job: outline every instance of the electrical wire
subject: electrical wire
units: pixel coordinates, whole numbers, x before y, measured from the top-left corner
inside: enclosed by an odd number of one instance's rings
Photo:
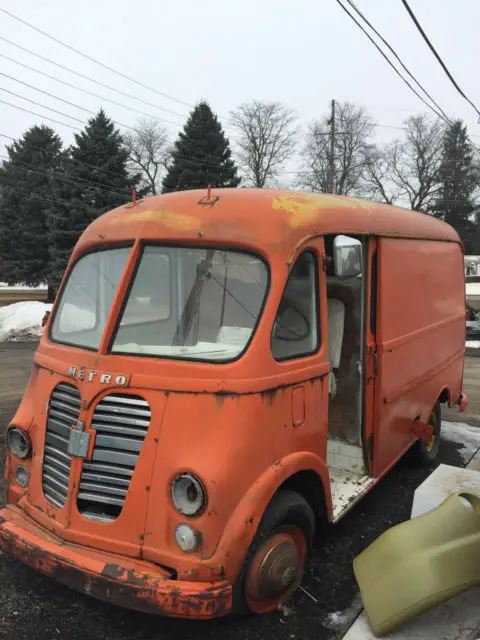
[[[439,112],[423,98],[409,82],[400,72],[391,61],[381,48],[355,17],[340,0],[335,0],[343,10],[355,23],[373,44],[382,56],[392,68],[395,72],[410,89],[423,103],[441,119],[445,121],[444,116]]]
[[[14,108],[41,118],[69,128],[78,131],[82,131],[79,127],[63,122],[57,120],[49,117],[42,114],[39,114],[30,110],[0,99],[0,103],[1,103]]]
[[[426,43],[434,55],[448,77],[460,95],[473,107],[480,119],[480,111],[475,104],[464,92],[457,83],[433,45],[423,29],[411,8],[406,0],[401,0],[410,17]]]
[[[67,127],[77,131],[83,131],[78,127],[65,123],[32,111],[0,99],[0,103],[12,107],[39,117]],[[177,154],[177,158],[185,159],[195,165],[214,169],[223,168],[224,165],[217,163],[214,164],[200,158],[196,158],[185,154]],[[87,125],[88,124],[80,120],[83,124]],[[44,106],[38,103],[40,106]]]
[[[445,117],[439,113],[420,96],[416,91],[400,73],[377,44],[342,3],[341,0],[336,0],[337,2],[351,18],[375,46],[381,54],[387,61],[394,70],[417,96],[419,97],[426,106],[433,111],[436,115],[450,126],[454,125],[448,117]],[[467,141],[475,152],[479,154],[480,150],[475,144],[469,135],[467,135]],[[367,20],[364,15],[359,12],[359,13],[365,21]],[[377,35],[385,42],[387,41],[379,34]],[[391,46],[387,42],[387,46]],[[345,1],[350,2],[350,0]],[[444,113],[442,109],[442,114]]]
[[[185,115],[160,106],[138,97],[139,96],[122,91],[95,79],[74,70],[59,63],[33,51],[10,40],[0,35],[0,40],[5,42],[45,62],[47,62],[65,71],[116,93],[152,107],[172,114],[177,115],[183,118],[188,116]]]
[[[190,107],[194,106],[182,100],[158,90],[109,66],[86,54],[72,46],[64,42],[5,9],[0,7],[0,11],[15,20],[25,25],[67,49],[109,71],[120,77],[172,101]]]
[[[90,168],[112,175],[112,176],[124,178],[124,174],[122,174],[94,165],[76,159],[69,156],[67,161],[76,164]],[[42,147],[35,145],[23,142],[22,145],[27,148],[39,151],[42,153],[46,151],[47,147]],[[18,139],[8,135],[0,132],[0,137],[6,138],[13,142],[17,142],[18,144]]]
[[[74,116],[72,116],[66,113],[47,106],[43,104],[12,91],[11,90],[0,87],[0,91],[21,99],[54,113],[61,116],[66,117],[74,121],[78,122],[82,124],[86,124],[84,121]]]
[[[364,15],[352,0],[346,0],[349,4],[370,28],[392,53],[401,66],[420,89],[443,115],[445,119],[449,121],[447,114],[411,72],[400,57],[396,51]]]
[[[71,102],[28,83],[17,79],[0,71],[0,75],[20,84],[50,97],[63,103],[76,108],[92,115],[96,117],[97,113],[91,110]],[[121,127],[135,131],[135,128],[129,125],[124,124],[115,120],[111,119],[111,121]],[[0,90],[5,91],[23,99],[28,100],[29,99],[17,94],[15,94],[4,88],[0,86]]]
[[[131,192],[121,189],[116,189],[111,185],[77,177],[75,180],[61,174],[54,170],[50,170],[49,173],[44,173],[38,170],[38,166],[28,162],[16,159],[15,162],[21,164],[20,168],[24,168],[24,170],[46,177],[51,177],[84,188],[85,184],[89,186],[99,187],[117,195],[126,195],[131,196]],[[0,158],[10,161],[12,159],[0,153]]]
[[[96,98],[104,102],[108,102],[114,105],[139,114],[145,117],[177,126],[181,124],[137,109],[128,105],[116,101],[97,94],[78,86],[44,72],[4,54],[0,53],[0,57],[1,57],[28,70],[32,71],[47,78],[55,81],[63,85]],[[188,117],[180,114],[177,114],[182,117]]]
[[[471,204],[475,205],[480,198],[480,196],[476,196],[470,200],[462,200],[464,199],[456,200],[436,200],[434,204]],[[16,193],[21,193],[22,195],[29,196],[35,195],[38,198],[46,201],[44,195],[34,194],[30,191],[23,190],[20,188],[8,185],[3,187],[5,189],[12,189]],[[247,271],[247,267],[242,267],[254,281],[255,280],[258,285],[263,286],[253,275],[251,272]],[[52,195],[55,195],[55,193],[53,185],[49,185],[52,187]],[[227,263],[231,264],[230,261],[227,260]],[[116,192],[111,192],[116,195]]]

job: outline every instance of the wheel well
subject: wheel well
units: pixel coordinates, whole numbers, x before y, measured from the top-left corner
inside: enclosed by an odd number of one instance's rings
[[[326,518],[325,497],[322,481],[316,472],[312,470],[303,470],[288,478],[278,489],[283,490],[287,489],[296,492],[304,498],[312,509],[318,522]]]
[[[444,388],[440,394],[438,401],[441,403],[448,403],[449,406],[450,404],[450,392],[448,388]]]

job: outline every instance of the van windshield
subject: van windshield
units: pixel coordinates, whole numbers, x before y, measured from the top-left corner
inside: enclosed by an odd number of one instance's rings
[[[145,246],[111,347],[111,353],[124,353],[140,355],[211,361],[225,361],[237,358],[245,349],[257,324],[267,290],[268,272],[265,263],[255,256],[231,250]]]
[[[74,264],[60,298],[53,322],[50,335],[53,340],[64,343],[93,350],[97,350],[103,334],[114,296],[131,250],[130,246],[93,252],[83,256]]]

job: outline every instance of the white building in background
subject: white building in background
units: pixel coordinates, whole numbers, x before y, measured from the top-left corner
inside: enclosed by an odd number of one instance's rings
[[[464,260],[465,268],[466,292],[466,304],[471,314],[472,315],[480,313],[480,256],[465,256]]]

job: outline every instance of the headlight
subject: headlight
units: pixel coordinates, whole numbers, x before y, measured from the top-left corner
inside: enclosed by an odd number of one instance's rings
[[[204,509],[206,502],[206,494],[200,481],[191,474],[185,473],[174,478],[171,485],[171,495],[175,508],[181,513],[187,516],[191,516],[198,515]]]
[[[7,432],[7,442],[11,451],[17,458],[24,459],[30,456],[31,452],[31,442],[27,433],[16,427],[10,427]]]
[[[176,527],[175,532],[175,539],[176,543],[181,550],[186,553],[190,553],[194,552],[197,548],[200,542],[200,534],[187,524],[181,524]]]

